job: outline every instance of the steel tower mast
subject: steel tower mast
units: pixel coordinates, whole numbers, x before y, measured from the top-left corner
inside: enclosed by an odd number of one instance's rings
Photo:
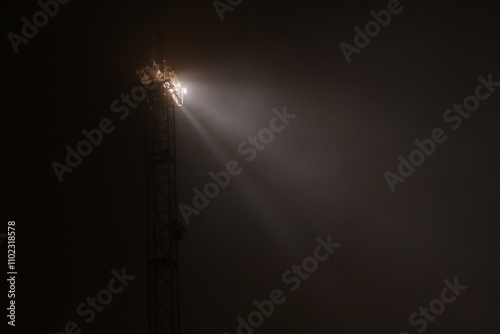
[[[175,108],[183,104],[183,95],[184,91],[176,77],[172,68],[164,64],[158,65],[153,59],[153,64],[136,71],[147,94],[145,105],[146,186],[147,195],[148,281],[148,312],[149,334],[180,334],[179,292],[178,241],[182,238],[183,228],[177,219],[176,168],[175,123]]]

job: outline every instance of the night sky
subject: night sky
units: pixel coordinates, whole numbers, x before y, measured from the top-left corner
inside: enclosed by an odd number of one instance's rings
[[[185,334],[334,333],[412,333],[494,334],[500,326],[500,267],[499,263],[500,211],[500,133],[500,7],[497,1],[355,1],[305,1],[221,0],[221,6],[236,5],[219,15],[211,0],[69,1],[32,37],[14,47],[8,33],[22,35],[23,17],[31,22],[41,7],[35,0],[4,3],[4,43],[3,180],[2,233],[7,233],[7,221],[16,221],[16,330],[2,317],[7,333],[64,333],[65,324],[74,320],[82,334],[147,333],[144,102],[126,116],[112,111],[111,104],[139,84],[134,70],[150,64],[152,41],[155,37],[155,58],[174,66],[178,78],[188,92],[176,115],[178,199],[192,208],[194,191],[213,181],[209,173],[222,171],[234,159],[242,170],[197,214],[190,215],[180,247],[181,332]],[[66,147],[75,148],[105,117],[111,120],[113,129],[71,173],[64,173],[60,183],[52,165],[54,161],[65,164]],[[95,297],[121,269],[134,278],[89,323],[75,310],[90,297]],[[282,300],[257,328],[238,330],[238,317],[245,319],[258,308],[252,303],[270,299],[276,289],[282,292]],[[307,275],[288,272],[295,266],[310,265],[315,253],[324,258]],[[251,153],[241,153],[259,133],[269,142]],[[372,37],[366,36],[366,26],[380,10],[391,15],[382,24],[368,24]],[[7,286],[2,284],[2,309],[7,308]],[[332,254],[317,239],[337,245]],[[2,260],[6,262],[6,238],[1,238]],[[284,121],[272,121],[276,114],[288,114]],[[270,122],[281,129],[270,133]],[[430,308],[426,318],[419,309]]]

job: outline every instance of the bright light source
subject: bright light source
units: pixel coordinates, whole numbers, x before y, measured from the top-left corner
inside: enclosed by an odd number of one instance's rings
[[[159,65],[153,60],[152,66],[147,66],[136,71],[139,77],[142,84],[145,85],[149,84],[153,82],[161,83],[168,91],[172,97],[174,101],[177,106],[182,106],[183,102],[181,87],[181,85],[176,76],[171,66],[167,66],[164,60],[164,63]],[[185,93],[185,89],[183,92]]]
[[[186,94],[187,92],[187,90],[184,86],[183,90],[183,94]]]

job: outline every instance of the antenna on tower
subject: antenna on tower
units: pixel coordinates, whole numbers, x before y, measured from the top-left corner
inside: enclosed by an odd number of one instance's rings
[[[152,64],[154,64],[154,55],[155,57],[154,53],[155,49],[154,51],[155,45],[155,38],[153,38],[152,43]]]

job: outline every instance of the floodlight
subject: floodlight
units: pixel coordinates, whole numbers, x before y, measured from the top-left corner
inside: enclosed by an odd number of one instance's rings
[[[159,65],[153,60],[153,66],[147,66],[137,71],[139,77],[142,84],[145,85],[155,82],[162,83],[163,87],[167,89],[171,96],[177,106],[183,106],[183,93],[185,93],[185,89],[183,89],[174,72],[173,67],[165,65],[165,61],[163,64]]]

